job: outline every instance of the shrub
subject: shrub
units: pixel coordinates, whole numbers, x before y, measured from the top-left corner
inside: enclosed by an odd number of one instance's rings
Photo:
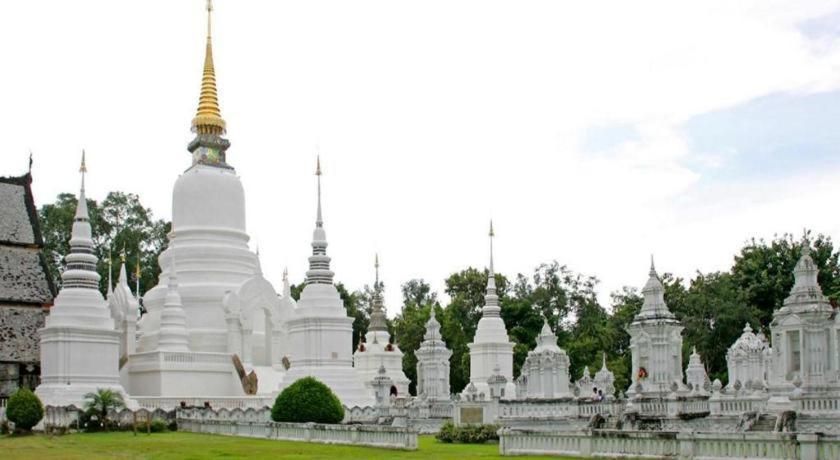
[[[29,431],[43,418],[44,413],[44,409],[42,404],[38,397],[30,390],[26,388],[20,388],[12,394],[7,403],[6,414],[7,419],[15,424],[16,430]]]
[[[312,377],[306,377],[296,381],[279,394],[271,411],[272,420],[279,422],[291,422],[340,423],[344,417],[344,409],[340,401],[329,387]]]
[[[156,433],[160,433],[168,431],[168,424],[165,420],[159,419],[154,419],[150,422],[150,426],[149,428],[151,432]]]
[[[493,441],[498,441],[498,426],[490,424],[472,424],[459,426],[455,426],[452,422],[446,422],[437,434],[436,439],[441,442],[448,443],[455,442],[469,444],[481,444]]]
[[[455,441],[455,437],[456,428],[452,421],[448,421],[443,424],[438,432],[435,437],[438,441],[446,443],[451,443]]]

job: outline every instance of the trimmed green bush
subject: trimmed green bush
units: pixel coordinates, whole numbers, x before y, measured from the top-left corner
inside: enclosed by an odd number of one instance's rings
[[[289,422],[304,423],[308,422],[323,423],[340,423],[344,417],[344,409],[340,401],[329,387],[312,377],[306,377],[296,381],[281,392],[277,398],[271,412],[272,421],[281,422]]]
[[[498,441],[499,438],[497,432],[499,428],[497,425],[487,424],[472,424],[459,426],[455,426],[452,422],[446,422],[436,435],[436,439],[441,442],[448,443],[482,444],[493,441]]]
[[[20,388],[11,395],[8,401],[6,411],[6,416],[8,420],[14,423],[16,430],[29,431],[43,418],[44,413],[44,409],[42,404],[38,397],[30,390],[26,388]]]

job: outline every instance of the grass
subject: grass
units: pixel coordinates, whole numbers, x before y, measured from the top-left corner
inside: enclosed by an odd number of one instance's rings
[[[110,433],[75,434],[51,437],[43,435],[0,437],[0,459],[36,459],[40,460],[59,459],[189,459],[224,458],[234,459],[245,458],[249,460],[282,458],[295,459],[363,459],[367,460],[386,459],[390,460],[409,459],[500,459],[497,444],[478,445],[448,444],[439,443],[431,436],[420,436],[418,451],[403,451],[351,446],[343,446],[247,438],[178,432],[133,435],[130,431]],[[530,457],[515,457],[520,460]]]

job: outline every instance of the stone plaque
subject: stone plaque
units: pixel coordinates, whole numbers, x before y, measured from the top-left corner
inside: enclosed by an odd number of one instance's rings
[[[483,423],[483,407],[460,407],[460,422],[464,424],[479,424]]]

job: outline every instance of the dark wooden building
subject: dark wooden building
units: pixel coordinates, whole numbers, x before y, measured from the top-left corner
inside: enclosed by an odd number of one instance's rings
[[[48,272],[42,250],[43,242],[31,188],[31,173],[18,177],[0,177],[0,404],[18,388],[23,386],[33,389],[39,384],[40,368],[39,329],[43,327],[46,314],[53,301],[55,290]]]

